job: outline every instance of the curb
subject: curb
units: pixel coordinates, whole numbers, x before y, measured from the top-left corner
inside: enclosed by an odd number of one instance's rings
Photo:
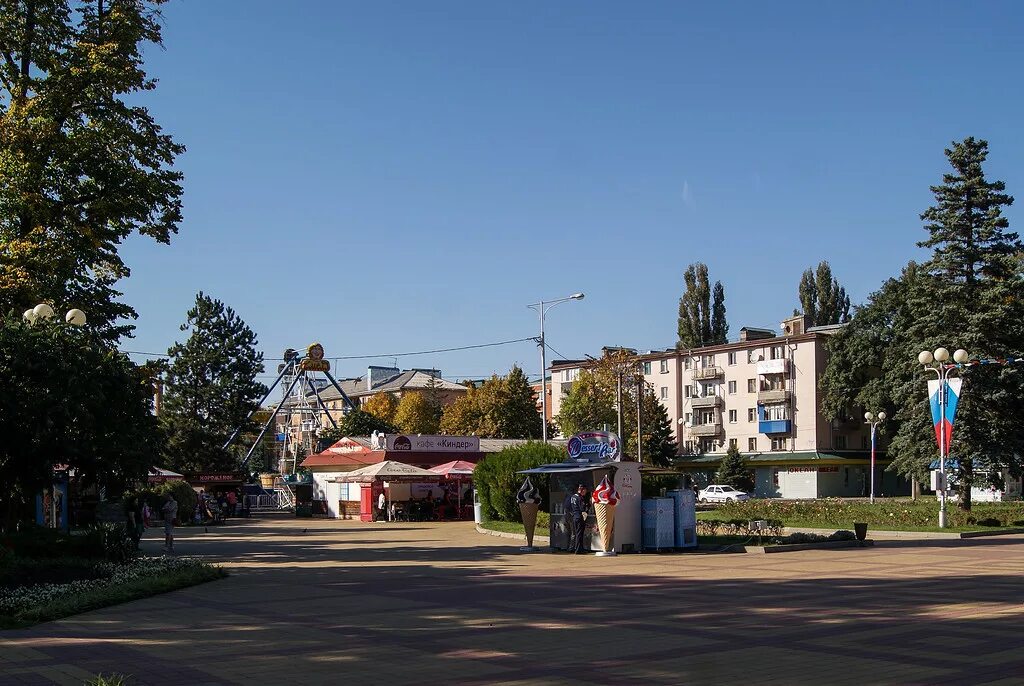
[[[1020,534],[1024,533],[1024,528],[1008,528],[989,531],[984,530],[978,531],[945,533],[941,532],[875,530],[868,527],[872,536],[877,539],[916,539],[920,540],[935,539],[963,539],[994,536]],[[784,527],[785,534],[794,533],[811,533],[825,535],[833,533],[836,529],[807,528],[799,527]]]
[[[797,544],[790,544],[770,546],[754,546],[734,545],[726,547],[722,552],[739,552],[759,554],[769,554],[822,549],[835,549],[869,547],[874,545],[874,540],[868,539],[864,541],[827,541]]]
[[[479,525],[475,525],[476,532],[502,538],[524,541],[526,541],[526,536],[523,534],[496,531],[484,528]],[[534,544],[549,544],[550,540],[549,536],[534,535]]]

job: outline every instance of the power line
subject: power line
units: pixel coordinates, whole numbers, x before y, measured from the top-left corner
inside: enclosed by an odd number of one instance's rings
[[[390,357],[401,357],[442,353],[500,346],[529,341],[537,341],[536,336],[488,343],[428,350],[397,353],[386,353],[344,356],[327,356],[332,360],[345,360],[372,359]],[[169,354],[140,351],[122,350],[120,352],[131,355],[141,355],[153,357],[170,358]],[[264,361],[283,361],[285,358],[263,357]]]

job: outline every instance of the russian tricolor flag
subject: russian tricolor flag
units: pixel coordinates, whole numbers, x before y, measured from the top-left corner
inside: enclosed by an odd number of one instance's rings
[[[948,454],[956,412],[962,385],[962,379],[953,378],[945,381],[933,380],[928,380],[929,399],[937,441],[940,448],[944,445]],[[940,401],[940,393],[945,393],[945,411],[943,416]]]

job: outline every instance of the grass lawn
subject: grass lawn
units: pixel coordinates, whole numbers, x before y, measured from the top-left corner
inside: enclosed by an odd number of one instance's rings
[[[50,593],[40,590],[38,603],[22,604],[16,609],[6,613],[0,611],[0,628],[23,628],[37,623],[54,620],[92,610],[148,597],[225,577],[227,573],[223,569],[203,563],[197,563],[191,566],[163,571],[154,575],[128,579],[124,582],[90,588],[88,581],[74,582],[75,588],[64,591],[64,586],[58,587],[58,592]],[[28,586],[22,591],[31,598],[36,587]],[[4,591],[0,588],[0,601],[4,600]]]

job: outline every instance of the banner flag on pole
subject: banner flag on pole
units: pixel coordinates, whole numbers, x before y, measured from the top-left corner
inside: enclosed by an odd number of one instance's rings
[[[929,401],[937,442],[941,448],[944,444],[948,453],[957,409],[962,386],[962,379],[954,378],[948,380],[940,386],[940,380],[928,380]],[[945,414],[942,416],[942,408],[940,404],[940,389],[945,391]]]

